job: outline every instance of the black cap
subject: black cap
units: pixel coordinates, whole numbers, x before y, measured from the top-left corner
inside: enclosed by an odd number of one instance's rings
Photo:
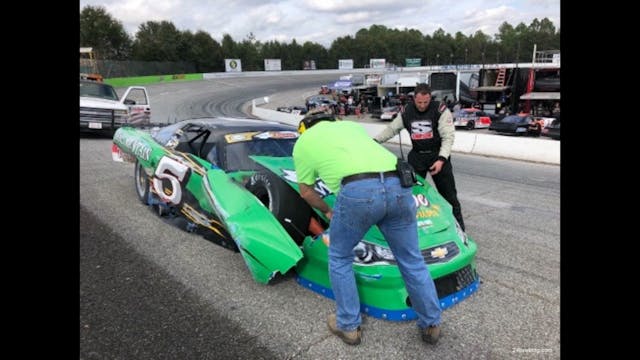
[[[322,112],[318,113],[308,114],[299,122],[298,131],[301,135],[305,131],[321,121],[335,121],[336,119],[334,114],[326,112]]]

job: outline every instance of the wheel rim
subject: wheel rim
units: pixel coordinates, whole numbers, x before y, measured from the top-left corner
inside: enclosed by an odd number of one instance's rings
[[[136,189],[140,197],[143,198],[146,196],[146,192],[148,187],[148,183],[147,179],[145,175],[143,175],[144,171],[141,165],[136,166]]]

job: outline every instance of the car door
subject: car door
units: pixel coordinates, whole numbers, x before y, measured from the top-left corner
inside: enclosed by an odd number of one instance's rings
[[[151,121],[151,110],[150,99],[146,88],[139,86],[131,86],[126,90],[121,99],[120,102],[129,108],[129,124],[149,124]]]

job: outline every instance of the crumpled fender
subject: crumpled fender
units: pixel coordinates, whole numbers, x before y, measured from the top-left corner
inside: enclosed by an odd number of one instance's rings
[[[222,169],[209,169],[202,184],[204,190],[214,210],[226,225],[229,232],[235,241],[246,264],[255,280],[261,283],[268,283],[279,271],[282,275],[296,265],[299,260],[303,257],[303,253],[279,222],[261,202],[241,185],[234,181]]]

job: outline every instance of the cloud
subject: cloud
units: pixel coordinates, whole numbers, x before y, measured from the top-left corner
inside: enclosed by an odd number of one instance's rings
[[[412,3],[416,3],[418,1],[403,1],[405,2],[394,0],[305,0],[303,3],[309,10],[337,14],[341,12],[352,11],[356,11],[364,9],[393,9],[398,6],[408,6]]]
[[[560,0],[461,0],[454,2],[439,2],[428,0],[282,0],[278,1],[246,0],[80,0],[80,10],[87,5],[103,6],[112,17],[122,22],[127,32],[134,36],[140,25],[148,21],[171,21],[179,30],[196,32],[202,30],[208,33],[220,42],[224,34],[229,34],[236,41],[241,41],[252,32],[260,42],[275,41],[288,43],[295,39],[300,43],[312,41],[327,47],[338,37],[353,36],[362,28],[368,29],[372,25],[381,25],[394,29],[416,29],[429,36],[439,28],[452,35],[459,31],[469,37],[479,30],[492,37],[502,23],[507,22],[515,27],[520,23],[530,24],[533,19],[549,18],[558,29],[560,25]]]

